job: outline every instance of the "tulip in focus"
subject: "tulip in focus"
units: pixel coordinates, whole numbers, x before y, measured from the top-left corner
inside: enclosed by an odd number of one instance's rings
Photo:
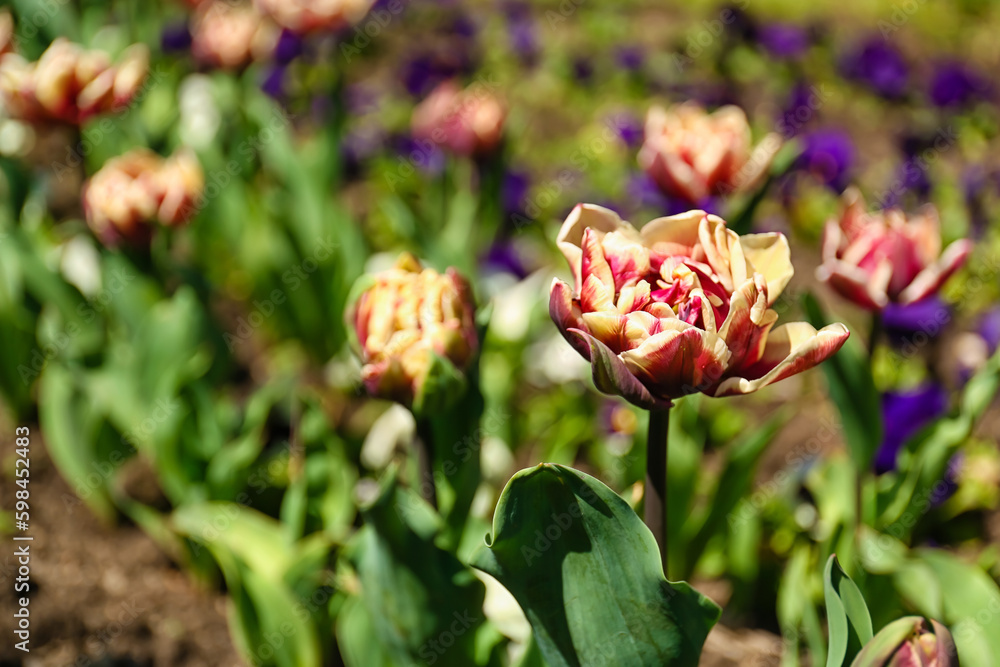
[[[278,40],[278,29],[251,5],[232,4],[223,0],[217,0],[202,5],[195,18],[192,28],[191,53],[200,61],[222,68],[238,68],[256,59],[262,59],[272,52]]]
[[[954,272],[962,266],[972,249],[972,243],[966,239],[955,241],[942,252],[937,210],[929,206],[916,215],[908,218],[898,209],[874,213],[866,213],[864,198],[852,187],[844,195],[844,209],[839,220],[831,220],[826,225],[823,242],[823,263],[817,271],[817,276],[845,298],[866,309],[879,311],[891,303],[906,305],[917,302],[935,293]]]
[[[358,23],[363,19],[374,4],[374,0],[255,0],[259,10],[268,15],[281,27],[300,34],[317,31],[332,31]]]
[[[478,347],[471,291],[466,281],[451,267],[444,275],[423,266],[412,255],[404,254],[393,268],[374,276],[347,313],[348,328],[354,330],[363,365],[362,378],[370,395],[391,399],[412,407],[418,413],[448,403],[464,385],[464,374]]]
[[[852,662],[852,667],[958,667],[959,663],[956,646],[950,633],[946,627],[937,621],[928,621],[919,617],[905,617],[889,624],[870,640]]]
[[[166,160],[145,149],[139,149],[107,162],[84,187],[83,200],[87,222],[98,238],[107,246],[115,246],[123,241],[135,244],[146,242],[152,236],[153,221],[166,226],[178,226],[187,222],[195,211],[204,186],[204,176],[197,158],[188,150],[181,150]]]
[[[139,91],[148,71],[148,50],[142,45],[131,46],[117,65],[113,65],[108,55],[101,51],[86,50],[60,37],[54,41],[36,63],[29,63],[17,54],[9,53],[0,58],[0,95],[12,116],[29,122],[56,121],[77,125],[96,115],[117,111],[127,106]]]
[[[481,85],[472,86],[462,91],[454,81],[445,81],[432,91],[428,97],[417,106],[413,113],[411,126],[414,137],[441,145],[456,154],[466,156],[486,154],[495,149],[500,142],[506,117],[506,109],[500,100]]]
[[[645,140],[638,156],[639,164],[666,194],[695,205],[702,203],[710,196],[727,195],[752,190],[761,180],[782,143],[778,134],[769,134],[751,152],[751,132],[745,113],[737,106],[724,106],[710,114],[695,103],[685,103],[666,109],[656,106],[648,111],[645,128]]]
[[[771,307],[793,275],[787,239],[779,232],[739,236],[720,218],[698,210],[650,221],[639,231],[606,208],[582,203],[571,212],[558,235],[558,244],[575,274],[575,288],[555,279],[550,293],[550,314],[567,341],[591,362],[595,384],[606,393],[620,395],[644,409],[668,407],[673,399],[698,391],[715,396],[746,394],[815,366],[838,351],[850,333],[843,324],[832,324],[818,331],[802,321],[773,328],[778,316]]]

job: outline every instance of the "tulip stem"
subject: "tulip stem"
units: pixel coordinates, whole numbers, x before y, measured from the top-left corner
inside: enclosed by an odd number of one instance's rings
[[[644,521],[654,536],[659,547],[664,577],[668,577],[667,505],[666,482],[667,478],[669,409],[650,409],[648,427],[646,473],[644,493]]]
[[[419,492],[422,498],[436,510],[438,506],[433,466],[434,453],[433,448],[433,430],[429,419],[417,417],[417,437],[414,445],[416,449],[419,483]]]
[[[879,341],[882,336],[883,328],[883,324],[881,314],[878,312],[873,312],[871,320],[869,338],[869,363],[871,364],[874,358],[875,351]]]

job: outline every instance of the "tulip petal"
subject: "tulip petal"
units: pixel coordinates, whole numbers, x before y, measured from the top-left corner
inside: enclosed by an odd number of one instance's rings
[[[833,355],[843,345],[850,333],[843,324],[837,323],[829,325],[818,331],[806,322],[796,322],[782,325],[769,334],[760,361],[741,371],[742,377],[731,377],[721,383],[712,395],[721,396],[752,393],[763,387],[809,369]]]
[[[630,372],[619,356],[614,354],[606,345],[587,333],[578,329],[571,329],[570,333],[580,337],[583,342],[589,346],[594,384],[603,393],[621,396],[631,403],[644,409],[665,408],[670,407],[671,401],[656,397]]]
[[[716,334],[699,329],[678,320],[661,320],[662,324],[672,327],[650,337],[637,348],[622,353],[621,358],[627,369],[658,395],[674,398],[697,392],[714,385],[724,373],[730,357],[730,353],[723,339]]]
[[[794,271],[790,257],[790,251],[787,239],[782,233],[761,233],[741,236],[739,239],[744,255],[756,271],[762,274],[766,280],[768,302],[769,306],[774,303],[792,278]]]
[[[551,318],[566,340],[585,358],[590,360],[590,347],[576,336],[569,333],[570,329],[578,329],[584,327],[579,306],[573,302],[571,288],[566,283],[554,278],[550,291],[549,312]]]
[[[937,642],[937,647],[936,664],[940,667],[949,667],[959,665],[959,660],[957,647],[951,634],[947,627],[932,618],[931,622]]]
[[[611,297],[613,300],[614,294],[615,277],[609,264],[604,255],[604,250],[595,230],[589,228],[584,231],[581,247],[582,252],[581,261],[581,275],[584,279],[595,278],[612,291]]]
[[[910,304],[922,300],[939,289],[964,263],[971,252],[973,246],[972,242],[966,239],[961,239],[950,244],[936,261],[923,269],[900,294],[898,301],[903,304]]]
[[[758,361],[762,352],[762,343],[766,340],[767,334],[777,319],[777,313],[768,307],[766,290],[762,289],[764,278],[757,273],[756,280],[748,280],[732,294],[729,313],[719,332],[732,354],[730,365],[734,368],[742,368]]]
[[[687,212],[671,216],[657,218],[645,224],[640,231],[643,242],[654,251],[663,255],[671,256],[676,255],[691,256],[691,250],[698,241],[698,231],[701,220],[707,216],[703,210],[692,210]]]
[[[574,272],[578,288],[582,284],[581,271],[582,247],[585,230],[589,228],[599,232],[606,233],[622,229],[634,229],[626,222],[622,221],[618,214],[611,210],[594,204],[577,204],[564,222],[557,237],[557,245]]]
[[[614,311],[604,311],[602,312],[587,312],[582,314],[582,319],[585,324],[585,329],[593,336],[605,344],[616,354],[630,347],[626,333],[627,316]]]
[[[826,262],[816,269],[816,275],[819,280],[826,283],[846,299],[861,307],[871,310],[880,310],[885,307],[888,302],[887,290],[888,286],[888,277],[881,274],[876,278],[854,265],[834,259]]]
[[[871,224],[881,221],[882,216],[876,215],[869,215],[866,210],[866,204],[863,196],[857,188],[852,186],[845,191],[841,198],[844,209],[838,224],[848,243],[853,243],[864,231]]]

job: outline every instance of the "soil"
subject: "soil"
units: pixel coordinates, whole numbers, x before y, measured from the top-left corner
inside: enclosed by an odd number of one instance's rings
[[[30,510],[31,589],[29,594],[31,627],[30,652],[26,654],[14,648],[10,631],[11,611],[16,603],[12,583],[16,566],[12,537],[4,535],[0,555],[0,608],[3,612],[0,667],[74,667],[81,666],[122,667],[234,667],[242,665],[228,635],[225,595],[217,591],[199,590],[188,576],[176,568],[153,541],[134,525],[106,526],[83,506],[63,502],[73,494],[49,459],[42,442],[33,436],[31,449]],[[9,512],[12,499],[13,443],[4,438],[1,448],[0,507]]]

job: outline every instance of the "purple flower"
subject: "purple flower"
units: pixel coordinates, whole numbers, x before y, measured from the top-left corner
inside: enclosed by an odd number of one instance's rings
[[[626,188],[627,199],[636,205],[636,209],[647,209],[665,213],[673,207],[672,202],[660,189],[654,181],[644,172],[638,172],[629,178]]]
[[[882,312],[882,323],[885,331],[894,344],[900,345],[911,341],[915,344],[919,338],[936,338],[952,318],[951,307],[936,294],[927,298],[912,304],[904,305],[889,303]]]
[[[288,30],[283,30],[280,35],[273,51],[273,57],[275,62],[282,65],[286,65],[304,53],[305,45],[301,37],[295,33]]]
[[[632,72],[635,72],[641,69],[644,63],[644,53],[639,47],[633,46],[623,46],[616,49],[615,54],[615,62],[621,69]]]
[[[928,97],[935,106],[942,108],[966,106],[983,98],[989,93],[989,84],[983,77],[965,65],[955,62],[944,62],[937,65],[931,78],[928,90]]]
[[[501,188],[501,198],[505,216],[510,216],[516,213],[523,213],[531,184],[529,175],[523,171],[511,169],[505,173]]]
[[[431,176],[439,174],[443,171],[446,161],[445,155],[438,146],[429,141],[416,140],[408,134],[397,134],[390,138],[389,144],[395,152],[399,154],[401,159],[410,163],[426,174]]]
[[[917,389],[906,392],[888,392],[882,395],[883,440],[876,454],[874,464],[878,474],[895,470],[898,455],[908,441],[923,428],[943,414],[947,408],[948,397],[941,385],[929,384]]]
[[[171,23],[165,26],[161,33],[161,48],[166,53],[172,53],[185,51],[190,48],[192,41],[191,35],[187,21]]]
[[[850,174],[855,158],[855,150],[849,134],[839,129],[823,129],[811,133],[805,136],[805,148],[797,160],[797,167],[814,175],[829,187],[839,192],[845,189],[849,182]]]
[[[509,273],[520,279],[526,278],[528,273],[514,243],[504,240],[499,240],[493,243],[481,259],[481,264],[487,273]]]
[[[804,81],[798,81],[791,89],[786,107],[782,112],[778,125],[781,133],[786,138],[790,138],[798,134],[802,127],[815,117],[817,107],[819,103],[816,97],[815,87]]]
[[[285,98],[286,94],[286,90],[287,68],[282,65],[275,65],[268,70],[261,84],[261,90],[266,94],[274,99],[281,100]]]
[[[931,188],[931,184],[926,167],[926,163],[918,158],[911,158],[904,162],[898,169],[892,185],[884,197],[879,203],[881,208],[890,208],[899,207],[903,196],[908,193],[915,193],[920,200],[926,200]]]
[[[641,120],[633,114],[623,112],[615,114],[608,119],[608,123],[625,146],[631,149],[636,149],[640,147],[644,140],[644,126]]]
[[[995,306],[981,315],[977,328],[979,335],[983,338],[987,345],[990,355],[994,354],[1000,345],[1000,306]]]
[[[908,67],[901,54],[896,48],[882,38],[878,37],[870,39],[840,61],[842,70],[847,77],[866,85],[879,95],[887,99],[899,99],[906,93],[909,77]]]
[[[802,56],[810,45],[809,33],[803,28],[791,23],[771,23],[760,28],[757,35],[760,43],[774,58],[794,60]]]

